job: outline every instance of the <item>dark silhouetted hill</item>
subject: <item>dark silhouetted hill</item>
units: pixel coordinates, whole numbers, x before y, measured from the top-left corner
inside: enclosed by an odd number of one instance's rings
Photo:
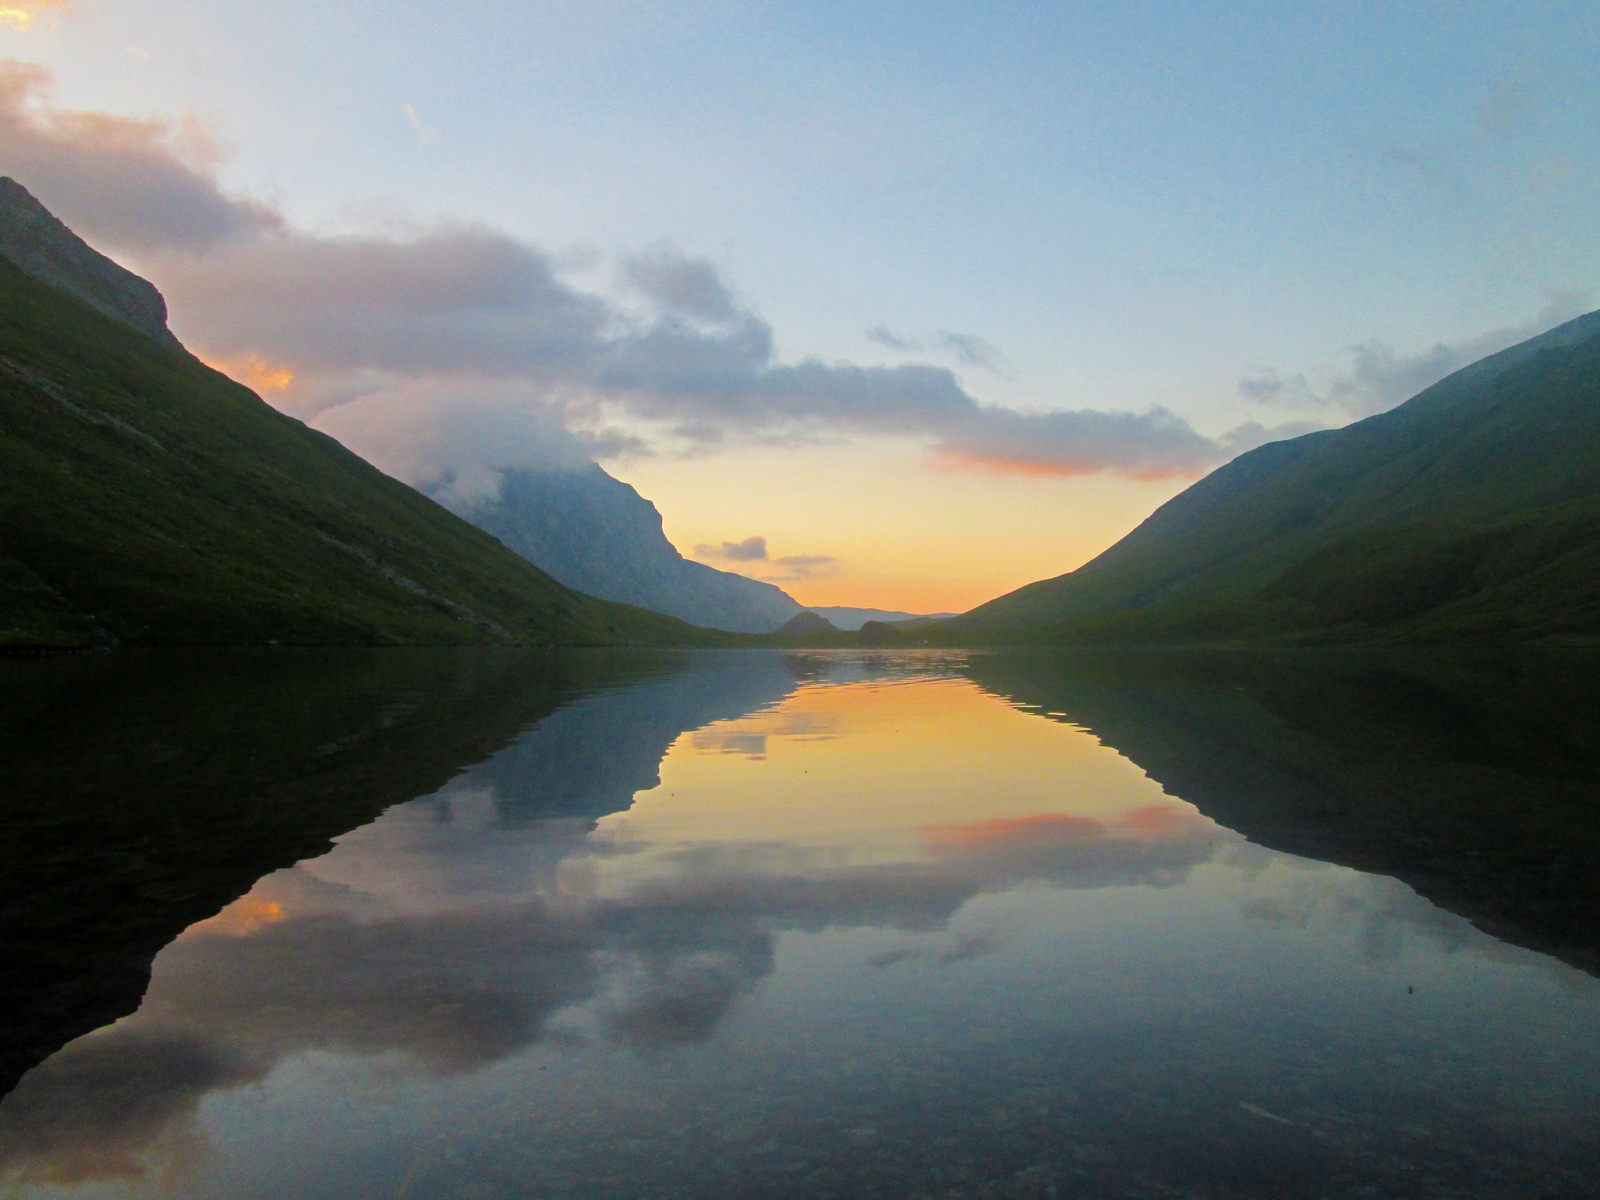
[[[21,264],[0,252],[0,649],[65,648],[121,643],[683,643],[711,637],[676,620],[581,594],[559,583],[487,535],[192,357],[166,335],[159,293],[86,247],[59,223],[35,219],[13,185],[0,198],[27,228],[0,236],[0,246],[26,245]]]
[[[1597,312],[1464,368],[1393,410],[1339,429],[1266,445],[1229,463],[1164,505],[1128,536],[1077,571],[1016,590],[958,617],[939,631],[945,639],[1027,630],[1030,637],[1073,641],[1192,640],[1272,637],[1401,640],[1511,640],[1600,635],[1600,318]]]

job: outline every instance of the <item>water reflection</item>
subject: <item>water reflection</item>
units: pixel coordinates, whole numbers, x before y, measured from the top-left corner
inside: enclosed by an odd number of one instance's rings
[[[339,838],[331,851],[276,871],[162,950],[138,1013],[65,1046],[0,1105],[0,1163],[20,1188],[115,1186],[193,1196],[528,1195],[1305,1195],[1308,1178],[1331,1194],[1502,1195],[1536,1185],[1586,1195],[1600,1002],[1593,979],[1558,961],[1494,938],[1395,880],[1272,851],[1157,783],[1173,762],[1243,806],[1255,794],[1327,798],[1349,771],[1414,779],[1439,750],[1351,759],[1329,738],[1284,742],[1281,718],[1215,662],[1184,677],[1171,662],[1125,666],[915,655],[683,655],[541,679],[553,706],[479,764]],[[1570,753],[1551,781],[1582,787]],[[1201,719],[1224,726],[1212,740],[1188,732]]]

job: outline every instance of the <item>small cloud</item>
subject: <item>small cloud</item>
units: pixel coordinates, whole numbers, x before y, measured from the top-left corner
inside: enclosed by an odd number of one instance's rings
[[[772,583],[793,582],[805,579],[836,574],[839,562],[832,556],[814,555],[790,555],[774,559],[776,565],[786,568],[786,573],[779,576],[763,577],[763,581]]]
[[[999,372],[1004,362],[1004,357],[997,347],[978,335],[958,333],[941,329],[933,336],[933,344],[950,351],[964,364]]]
[[[437,128],[425,124],[414,106],[408,101],[402,105],[402,111],[413,128],[420,140],[425,143],[432,143],[439,140],[439,132]]]
[[[1400,354],[1384,342],[1373,340],[1346,348],[1351,366],[1314,384],[1304,373],[1286,375],[1272,367],[1258,369],[1237,381],[1240,396],[1257,404],[1288,409],[1340,409],[1354,420],[1391,409],[1452,373],[1484,357],[1517,344],[1583,314],[1590,304],[1588,293],[1552,289],[1542,310],[1530,320],[1451,343],[1439,343],[1413,355]]]
[[[720,545],[708,544],[699,544],[694,547],[695,557],[712,561],[718,560],[738,562],[765,561],[769,558],[766,538],[762,536],[753,536],[738,542],[723,541]]]
[[[915,352],[923,349],[921,341],[913,336],[897,334],[881,324],[868,329],[865,334],[868,340],[891,349],[902,352]]]

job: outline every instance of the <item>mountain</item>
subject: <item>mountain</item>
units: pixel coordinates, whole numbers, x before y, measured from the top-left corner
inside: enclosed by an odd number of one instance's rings
[[[463,511],[464,517],[569,587],[609,600],[635,605],[698,625],[739,632],[767,633],[803,609],[778,587],[685,559],[664,535],[660,513],[631,486],[612,477],[596,464],[577,470],[509,469],[497,498]]]
[[[1029,637],[1117,641],[1270,637],[1401,640],[1515,640],[1600,635],[1600,313],[1592,313],[1458,371],[1397,408],[1339,429],[1265,445],[1225,465],[1164,505],[1127,537],[1075,572],[1033,584],[984,604],[940,628],[941,639],[1030,629]]]
[[[958,615],[953,613],[915,614],[891,610],[834,606],[812,606],[807,610],[825,618],[837,629],[847,631],[859,630],[862,626],[870,622],[897,624],[945,619]]]
[[[94,251],[13,179],[0,176],[0,254],[28,274],[74,296],[104,314],[142,332],[170,348],[182,351],[182,346],[168,328],[165,300],[152,284]]]
[[[0,195],[0,381],[0,648],[67,648],[120,643],[396,643],[511,642],[589,644],[700,642],[713,636],[670,618],[587,596],[565,587],[487,535],[192,357],[166,332],[160,293],[84,245],[19,186],[8,180]]]

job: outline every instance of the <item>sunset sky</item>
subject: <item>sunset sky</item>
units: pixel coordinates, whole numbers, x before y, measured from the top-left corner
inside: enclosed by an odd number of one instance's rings
[[[401,478],[493,489],[497,468],[599,462],[656,504],[681,551],[782,585],[804,603],[955,611],[1085,561],[1206,470],[1265,440],[1382,411],[1456,367],[1599,304],[1600,21],[1592,2],[1023,4],[558,2],[266,4],[229,0],[0,0],[0,173],[13,175],[88,240],[161,286],[185,344]],[[764,537],[767,557],[729,557],[721,548]]]

